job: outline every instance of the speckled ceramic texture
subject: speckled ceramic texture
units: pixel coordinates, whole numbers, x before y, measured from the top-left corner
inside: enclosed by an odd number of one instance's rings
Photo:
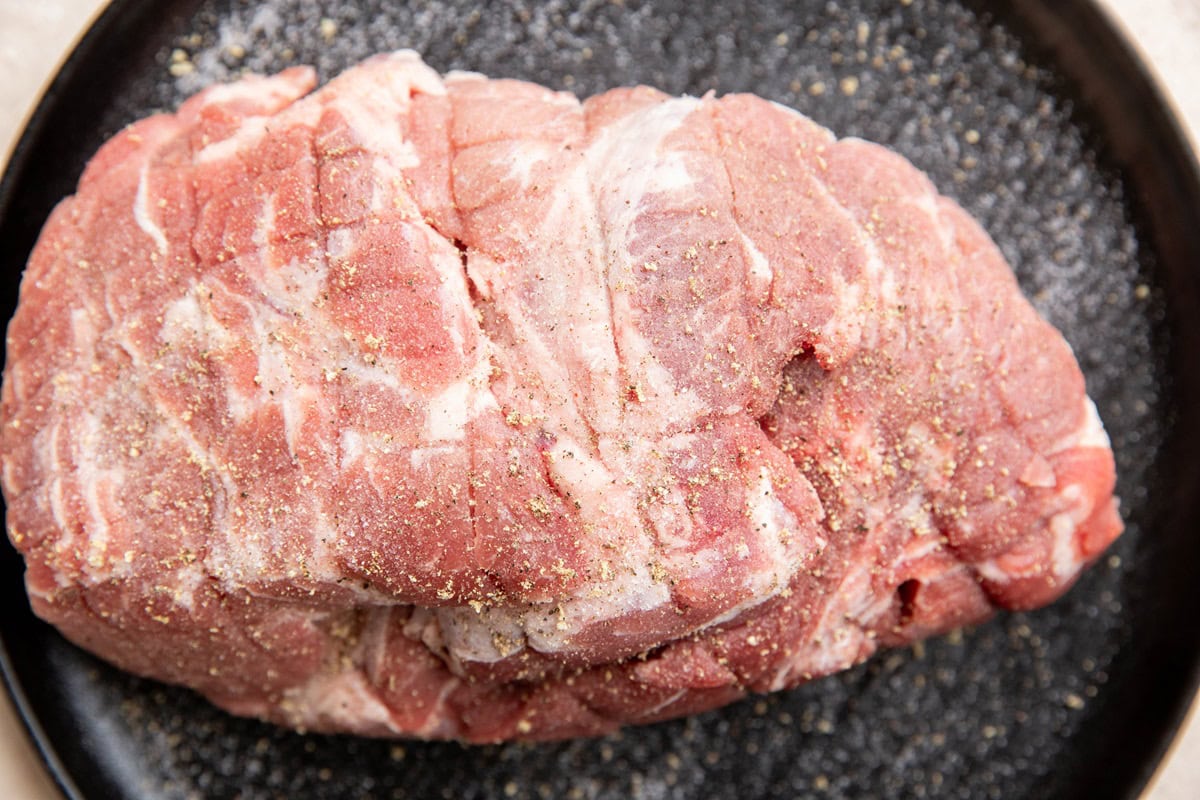
[[[734,4],[674,2],[488,3],[275,0],[256,4],[215,0],[199,3],[126,3],[128,43],[124,62],[96,65],[96,96],[75,129],[49,132],[62,158],[36,167],[46,176],[36,189],[8,198],[8,212],[26,237],[2,252],[9,311],[21,262],[48,204],[69,191],[86,157],[120,126],[153,110],[168,109],[211,82],[308,62],[326,79],[375,51],[412,47],[438,70],[462,69],[526,79],[585,95],[640,82],[674,93],[752,92],[796,108],[840,134],[882,142],[905,155],[985,225],[1013,265],[1028,296],[1074,346],[1116,450],[1125,534],[1061,602],[1040,612],[1002,615],[983,626],[875,658],[848,673],[694,718],[625,731],[605,739],[552,744],[481,747],[302,735],[220,713],[190,692],[129,677],[80,652],[29,616],[15,585],[20,561],[4,546],[2,566],[11,613],[25,616],[3,630],[15,674],[72,790],[86,796],[132,798],[526,798],[1045,797],[1071,795],[1081,777],[1102,769],[1118,715],[1145,686],[1147,649],[1162,637],[1145,633],[1161,603],[1158,574],[1185,551],[1158,533],[1172,524],[1181,473],[1163,453],[1187,399],[1172,380],[1174,324],[1184,315],[1167,289],[1138,188],[1109,144],[1109,130],[1028,17],[994,16],[983,3],[883,0]]]

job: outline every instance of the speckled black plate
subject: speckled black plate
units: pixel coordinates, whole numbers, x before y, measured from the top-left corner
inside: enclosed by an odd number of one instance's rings
[[[65,793],[79,798],[530,798],[891,797],[1133,797],[1141,790],[1180,720],[1197,681],[1200,646],[1196,581],[1200,555],[1200,392],[1200,183],[1193,160],[1146,74],[1096,8],[1081,0],[985,4],[971,0],[852,0],[711,5],[692,2],[490,3],[275,0],[260,4],[222,0],[116,0],[65,65],[28,128],[0,189],[0,258],[3,317],[14,307],[20,271],[52,203],[70,191],[87,157],[120,126],[155,109],[170,108],[206,82],[307,61],[327,77],[374,51],[413,46],[434,66],[525,78],[585,94],[640,81],[677,93],[752,91],[794,106],[840,133],[886,142],[912,159],[983,222],[1014,265],[1029,296],[1073,342],[1115,446],[1127,533],[1063,601],[1040,612],[1003,616],[981,627],[908,650],[886,653],[843,675],[692,719],[637,729],[600,741],[481,748],[298,735],[225,715],[188,692],[123,675],[69,645],[28,611],[19,557],[1,544],[3,672],[29,727]]]

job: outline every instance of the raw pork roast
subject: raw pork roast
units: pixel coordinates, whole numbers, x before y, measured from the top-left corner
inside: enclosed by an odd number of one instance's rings
[[[1022,299],[1012,273],[986,234],[905,160],[874,144],[836,137],[798,113],[751,96],[673,98],[648,88],[618,89],[586,101],[525,83],[458,73],[442,78],[409,52],[372,59],[314,92],[314,72],[301,68],[204,90],[177,112],[137,122],[106,143],[50,219],[29,262],[9,337],[3,396],[3,479],[9,536],[25,557],[32,608],[75,642],[130,671],[195,688],[229,711],[314,730],[486,741],[587,735],[712,708],[749,693],[781,689],[855,665],[875,651],[984,619],[997,608],[1029,609],[1055,599],[1119,532],[1109,446],[1067,343]]]

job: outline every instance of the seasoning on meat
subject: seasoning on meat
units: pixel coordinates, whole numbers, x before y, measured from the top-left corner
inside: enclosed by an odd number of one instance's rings
[[[521,82],[433,72],[410,52],[374,58],[317,90],[307,68],[206,89],[175,113],[139,121],[106,144],[48,222],[28,267],[9,337],[3,396],[3,477],[10,537],[26,558],[33,609],[77,643],[134,672],[193,687],[226,709],[308,729],[485,741],[582,735],[689,713],[847,668],[876,651],[982,619],[996,608],[1032,608],[1058,597],[1119,532],[1111,451],[1068,346],[1029,306],[989,237],[905,160],[873,144],[835,137],[798,113],[751,96],[672,98],[647,88],[618,89],[586,101]]]

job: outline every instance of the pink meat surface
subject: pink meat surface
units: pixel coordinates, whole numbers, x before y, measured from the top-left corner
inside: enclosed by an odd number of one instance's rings
[[[1067,343],[1022,299],[1012,273],[984,232],[905,160],[876,145],[836,137],[796,112],[751,96],[672,98],[647,88],[619,89],[585,101],[522,82],[434,72],[409,52],[372,59],[317,90],[307,68],[207,89],[170,114],[139,121],[105,144],[48,222],[29,263],[9,337],[3,396],[3,479],[9,536],[25,557],[32,608],[78,644],[136,673],[193,687],[226,709],[308,729],[485,741],[589,735],[714,707],[753,691],[776,690],[849,667],[876,651],[987,618],[996,608],[1032,608],[1056,598],[1119,533],[1112,454]]]

